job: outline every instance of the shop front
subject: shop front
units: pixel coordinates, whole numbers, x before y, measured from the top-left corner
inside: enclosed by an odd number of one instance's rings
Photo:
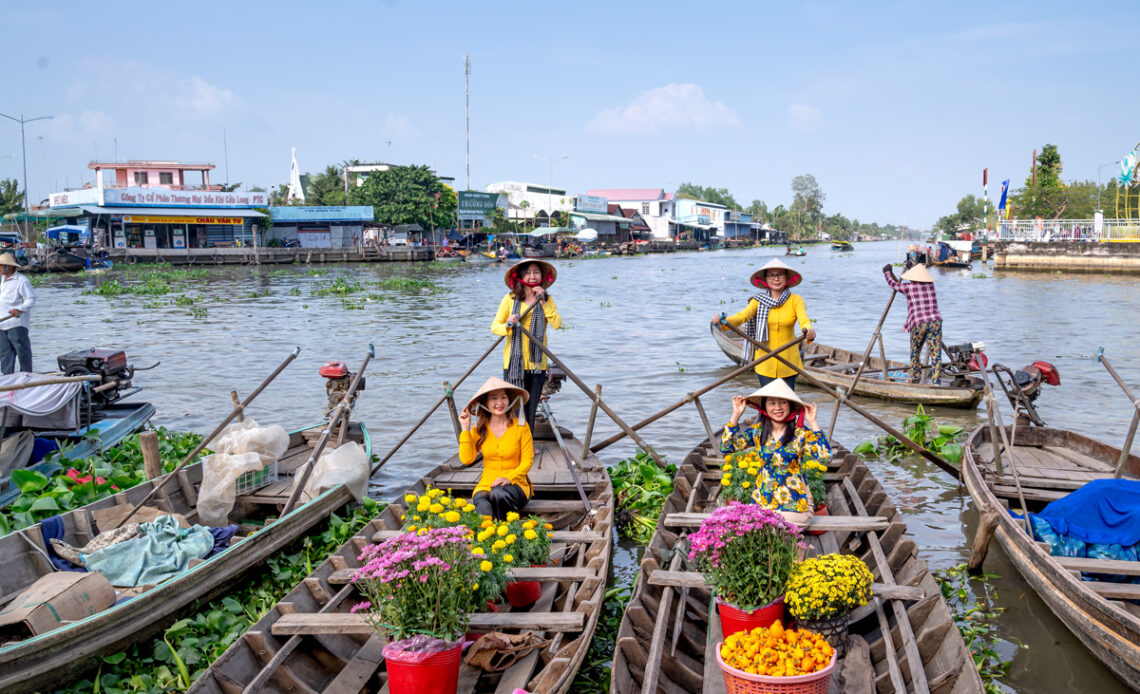
[[[96,239],[103,247],[125,249],[195,249],[249,246],[254,244],[254,228],[265,215],[254,210],[242,209],[125,208],[83,205],[81,210]]]

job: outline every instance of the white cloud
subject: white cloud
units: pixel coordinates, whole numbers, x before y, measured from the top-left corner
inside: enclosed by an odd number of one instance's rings
[[[180,91],[175,97],[175,103],[182,108],[188,109],[199,115],[215,115],[228,108],[239,106],[241,102],[230,90],[221,88],[208,83],[196,75],[187,80],[183,80],[180,84]]]
[[[706,129],[742,126],[742,121],[736,111],[722,102],[710,100],[699,85],[688,83],[674,83],[642,92],[624,105],[600,111],[587,125],[587,129],[598,132],[625,132],[647,135],[657,134],[665,130],[677,128],[695,128]]]
[[[793,104],[788,107],[788,116],[790,125],[797,130],[809,131],[818,129],[822,124],[822,111],[814,107],[802,104]]]
[[[397,114],[391,112],[387,114],[383,130],[384,134],[388,136],[399,137],[409,137],[416,133],[407,115]]]
[[[79,118],[80,126],[85,133],[95,135],[110,135],[114,133],[115,121],[112,117],[101,111],[87,110],[82,113]]]

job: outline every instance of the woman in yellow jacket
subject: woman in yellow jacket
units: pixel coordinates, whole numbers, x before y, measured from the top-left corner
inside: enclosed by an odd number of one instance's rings
[[[533,441],[530,428],[514,417],[519,405],[525,404],[530,396],[526,391],[493,376],[489,378],[470,400],[458,418],[462,429],[459,440],[459,459],[465,465],[471,465],[482,452],[483,468],[479,482],[474,491],[472,501],[478,513],[503,521],[509,512],[519,512],[532,494],[528,473],[534,458]],[[479,414],[478,423],[472,430],[472,414]]]
[[[794,339],[794,328],[797,321],[809,341],[814,340],[815,336],[801,296],[789,290],[802,282],[802,275],[791,268],[778,259],[773,259],[751,276],[751,284],[763,290],[751,298],[747,306],[741,311],[731,316],[720,313],[713,322],[718,322],[723,318],[734,327],[747,323],[744,332],[770,347],[775,347]],[[761,387],[765,386],[780,377],[794,390],[797,375],[796,371],[773,358],[759,364],[755,368]],[[802,363],[799,348],[789,348],[779,354],[789,362],[802,369]],[[745,341],[742,354],[743,362],[751,362],[756,351],[751,343]]]
[[[549,263],[537,260],[525,260],[511,267],[505,275],[505,282],[510,290],[500,303],[491,328],[493,334],[509,337],[504,346],[503,359],[504,379],[513,385],[524,389],[529,395],[525,411],[526,422],[532,429],[543,386],[546,380],[548,363],[547,356],[520,331],[514,329],[522,315],[539,301],[526,318],[528,331],[546,346],[546,328],[557,330],[561,325],[561,319],[554,301],[546,292],[556,279],[556,269]]]

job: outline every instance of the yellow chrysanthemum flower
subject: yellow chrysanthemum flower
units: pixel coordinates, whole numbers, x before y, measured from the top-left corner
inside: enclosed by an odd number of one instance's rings
[[[460,521],[461,517],[460,513],[453,510],[445,513],[444,516],[445,520],[450,523],[456,523]]]
[[[519,520],[520,517],[518,513],[514,512],[508,512],[506,518],[507,522],[511,522]]]
[[[405,496],[405,502],[410,503],[416,503],[419,499],[413,494],[409,494]]]
[[[512,534],[508,534],[504,539],[507,544],[510,545],[514,544],[517,539],[516,535]]]
[[[553,528],[553,526],[549,523],[545,523],[544,526],[547,530],[552,530]]]
[[[494,550],[499,550],[503,549],[508,545],[502,540],[497,540],[493,543],[492,548]]]
[[[475,506],[469,503],[464,506],[462,510],[465,512],[471,512],[475,510]]]
[[[485,552],[483,548],[476,546],[471,551],[473,555],[481,556],[485,556]]]
[[[743,481],[741,485],[742,488],[747,489],[751,486],[750,482],[746,481]]]
[[[731,482],[731,476],[727,475],[726,474],[723,478],[722,476],[721,482],[722,486],[728,486]]]
[[[509,526],[504,524],[498,527],[497,532],[498,536],[505,537],[509,532]]]
[[[731,471],[733,468],[732,464],[727,463],[723,465],[722,469],[727,472],[727,471]]]
[[[415,525],[409,525],[407,529],[408,532],[415,532],[417,528],[416,527]]]
[[[492,562],[487,560],[483,560],[480,565],[481,570],[484,572],[488,572],[492,570],[493,566]]]
[[[513,562],[513,555],[509,554],[505,554],[504,556],[503,554],[503,560],[508,563],[509,563]]]
[[[525,539],[530,540],[537,540],[537,535],[534,530],[528,529],[524,533]]]
[[[445,506],[450,506],[452,501],[453,500],[449,497],[445,496],[439,499],[439,503],[440,503]]]
[[[443,509],[442,505],[435,503],[430,506],[428,510],[434,514],[438,514],[442,513]]]

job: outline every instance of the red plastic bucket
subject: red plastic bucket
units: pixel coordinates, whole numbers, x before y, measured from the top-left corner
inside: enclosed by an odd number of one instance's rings
[[[462,642],[452,648],[430,656],[420,662],[403,662],[391,658],[387,658],[388,684],[389,694],[457,694],[458,674],[462,652]]]
[[[723,637],[727,639],[730,635],[743,631],[750,631],[757,627],[767,628],[777,621],[782,621],[784,616],[784,600],[783,595],[768,605],[751,611],[745,611],[733,606],[717,597],[716,601],[720,618]]]
[[[504,593],[509,603],[514,607],[519,608],[528,606],[536,602],[541,595],[542,583],[535,581],[510,581],[504,587]]]
[[[828,516],[829,514],[826,504],[821,504],[813,513],[814,516]],[[816,530],[806,530],[807,534],[819,536],[828,531]]]

